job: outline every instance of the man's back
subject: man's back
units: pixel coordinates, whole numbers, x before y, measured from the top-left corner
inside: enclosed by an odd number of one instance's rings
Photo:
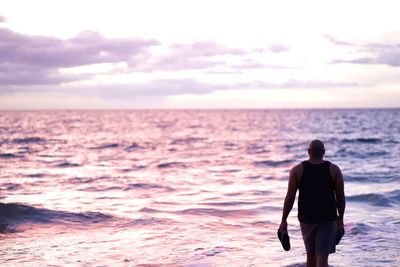
[[[330,173],[330,167],[331,163],[329,161],[325,161],[319,164],[313,164],[308,161],[302,161],[303,171],[298,186],[299,191],[298,214],[299,221],[306,223],[320,223],[337,219],[334,182]]]

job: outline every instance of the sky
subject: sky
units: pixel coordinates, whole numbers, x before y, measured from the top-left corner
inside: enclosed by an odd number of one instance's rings
[[[395,1],[306,1],[204,0],[200,1],[182,0],[111,1],[39,0],[32,1],[2,0],[0,4],[0,109],[60,109],[211,108],[371,108],[400,107],[400,2]]]

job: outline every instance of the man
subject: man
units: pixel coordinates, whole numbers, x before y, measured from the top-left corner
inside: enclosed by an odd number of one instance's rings
[[[310,144],[308,149],[309,159],[293,167],[290,173],[287,193],[284,204],[282,219],[278,232],[282,233],[287,231],[287,218],[293,206],[295,200],[297,189],[299,189],[298,208],[298,217],[307,254],[307,267],[324,267],[328,266],[328,255],[335,252],[336,239],[338,234],[344,235],[343,219],[345,208],[345,199],[343,177],[340,168],[334,164],[323,160],[325,152],[324,144],[318,140],[313,140]]]

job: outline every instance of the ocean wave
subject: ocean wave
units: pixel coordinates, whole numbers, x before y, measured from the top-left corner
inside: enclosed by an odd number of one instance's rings
[[[261,154],[269,152],[270,150],[267,149],[264,145],[256,144],[251,144],[247,146],[246,151],[247,154]]]
[[[30,173],[32,174],[27,174],[26,177],[35,178],[40,178],[45,176],[45,174],[41,173]]]
[[[357,223],[357,224],[349,226],[348,234],[351,235],[358,235],[362,234],[363,235],[367,233],[372,230],[372,227],[366,224],[362,223]]]
[[[66,161],[62,162],[56,165],[59,167],[64,168],[73,167],[77,167],[81,166],[80,164],[68,162],[69,161]]]
[[[375,206],[383,206],[381,207],[391,206],[390,203],[389,199],[388,199],[384,196],[380,194],[372,193],[368,193],[370,194],[363,194],[351,196],[348,196],[347,199],[348,201],[367,202]]]
[[[247,209],[242,209],[228,210],[224,209],[208,208],[190,208],[185,210],[174,212],[176,213],[186,215],[210,216],[219,217],[230,217],[232,218],[243,217],[253,216],[257,213],[253,210]]]
[[[174,189],[172,187],[159,185],[160,184],[144,183],[132,183],[134,184],[129,184],[126,186],[125,186],[123,190],[126,191],[137,189],[164,189],[167,191],[174,191]]]
[[[76,177],[68,179],[68,184],[84,184],[91,183],[97,180],[96,178],[87,178]]]
[[[139,212],[148,213],[156,213],[161,212],[163,211],[151,208],[144,207],[140,209]]]
[[[239,218],[253,216],[260,212],[250,209],[228,209],[206,208],[190,208],[182,210],[173,211],[165,210],[160,210],[148,207],[144,207],[139,210],[139,212],[154,214],[152,213],[167,213],[183,215],[206,216],[218,217],[231,218]]]
[[[344,177],[345,181],[358,182],[367,182],[384,183],[388,183],[396,181],[400,178],[399,177],[395,175],[391,174],[386,174],[370,173],[367,177],[366,174],[359,174],[345,175]]]
[[[394,205],[392,204],[398,204],[400,201],[400,190],[396,190],[391,192],[383,193],[371,193],[355,195],[346,197],[348,201],[363,202],[367,202],[372,205],[376,206],[385,207],[390,207]]]
[[[122,187],[120,186],[91,186],[89,187],[80,189],[80,191],[93,192],[108,192],[114,190],[122,190]],[[113,197],[105,196],[100,196],[95,199],[114,199]]]
[[[206,140],[209,138],[199,137],[188,137],[184,138],[179,138],[173,139],[170,143],[170,144],[175,145],[185,145],[196,142],[201,142]]]
[[[28,137],[24,138],[15,138],[11,141],[14,143],[18,144],[35,143],[45,142],[46,140],[46,139],[39,137]]]
[[[17,226],[24,224],[80,224],[78,225],[87,224],[95,224],[114,220],[112,216],[97,212],[90,212],[76,213],[64,211],[51,210],[42,208],[37,208],[28,205],[15,203],[0,203],[0,214],[2,215],[0,218],[0,225]]]
[[[201,203],[202,205],[213,206],[233,206],[244,205],[248,205],[257,204],[257,202],[251,201],[229,201],[227,202],[207,202]]]
[[[195,251],[201,251],[200,255],[201,254],[208,257],[214,256],[221,253],[229,251],[233,251],[237,249],[233,248],[232,248],[221,246],[216,246],[216,247],[209,249],[200,248],[196,248]]]
[[[65,211],[51,210],[42,208],[38,208],[28,205],[16,203],[0,203],[0,234],[20,232],[23,229],[37,225],[63,225],[69,227],[75,227],[88,226],[94,224],[106,227],[108,226],[117,227],[147,226],[163,224],[171,224],[175,222],[171,219],[169,219],[150,217],[145,216],[145,217],[136,219],[120,218],[98,212],[93,212],[91,211],[78,213]],[[150,210],[142,209],[146,212],[150,212]]]
[[[187,167],[184,163],[180,162],[164,162],[166,163],[161,163],[157,165],[157,167],[162,169],[167,168],[177,167],[178,168],[183,168]]]
[[[360,151],[355,151],[344,148],[343,148],[339,150],[338,149],[336,156],[343,157],[358,158],[362,159],[374,157],[381,157],[386,155],[389,154],[387,151],[381,151],[383,150],[377,151],[364,151],[366,152]]]
[[[342,142],[347,143],[369,143],[371,144],[382,143],[382,139],[378,138],[356,138],[354,139],[343,139]]]
[[[126,219],[121,223],[117,226],[122,227],[142,226],[148,226],[155,225],[166,224],[170,225],[175,222],[174,220],[170,219],[161,218],[151,217],[143,217],[145,218],[131,219]]]
[[[0,189],[3,190],[10,191],[17,190],[21,188],[21,184],[11,183],[3,183],[2,185],[1,183]]]
[[[140,148],[139,144],[135,143],[132,143],[132,144],[124,149],[125,151],[130,152],[136,151],[136,150]]]
[[[91,149],[101,149],[114,148],[119,147],[119,144],[117,143],[106,143],[108,144],[104,144],[94,147],[89,148]]]
[[[18,158],[21,157],[17,155],[12,153],[1,153],[0,156],[1,159],[7,159]]]
[[[265,160],[263,161],[257,161],[253,164],[258,167],[274,167],[285,166],[293,162],[293,160],[281,160],[277,161],[269,160]]]

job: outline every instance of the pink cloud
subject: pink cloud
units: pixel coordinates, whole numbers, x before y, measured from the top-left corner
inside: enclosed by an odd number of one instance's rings
[[[178,51],[182,56],[195,57],[206,57],[224,55],[244,55],[249,53],[245,50],[236,48],[232,48],[226,47],[217,43],[211,42],[197,42],[190,44],[175,44],[170,47],[175,51]]]
[[[289,50],[289,47],[279,44],[273,44],[269,46],[268,49],[269,50],[272,52],[276,53],[280,53],[285,52]]]
[[[337,59],[332,60],[332,64],[348,63],[364,65],[377,64],[386,65],[394,67],[400,67],[400,33],[393,33],[393,38],[398,40],[397,42],[392,44],[378,43],[372,43],[360,44],[352,43],[340,40],[332,36],[328,35],[323,36],[332,43],[336,45],[353,47],[356,51],[369,54],[367,56],[361,57],[349,60]]]
[[[145,52],[151,46],[161,44],[155,40],[144,40],[135,38],[129,39],[108,39],[95,32],[84,32],[73,38],[65,40],[44,36],[32,36],[20,34],[4,28],[0,28],[0,62],[15,63],[33,66],[39,66],[52,68],[71,67],[92,64],[110,62],[117,62],[122,60],[133,59],[137,55]]]
[[[259,49],[248,50],[237,48],[228,47],[214,42],[197,42],[190,44],[173,44],[170,48],[171,51],[167,54],[143,63],[134,70],[144,71],[165,70],[172,71],[194,69],[207,69],[219,66],[223,66],[237,72],[241,70],[247,69],[264,68],[283,69],[288,67],[276,65],[270,65],[261,63],[245,58],[247,56],[256,53],[261,53],[266,49]],[[218,56],[231,56],[239,58],[243,58],[241,63],[235,64],[228,64]],[[285,46],[277,44],[273,44],[267,49],[275,53],[280,53],[288,50],[289,48]]]
[[[191,44],[174,44],[169,47],[170,51],[168,54],[155,58],[150,61],[146,62],[137,68],[137,70],[143,71],[166,70],[171,71],[193,69],[206,69],[218,66],[225,65],[225,62],[220,59],[216,59],[212,57],[231,55],[232,56],[244,56],[254,52],[252,51],[247,51],[243,49],[227,47],[217,43],[211,42],[196,42]]]
[[[332,43],[336,45],[343,46],[354,46],[354,44],[352,43],[340,40],[337,38],[333,36],[329,35],[325,34],[327,35],[323,35],[323,37]]]
[[[34,36],[17,33],[5,28],[0,28],[0,85],[14,85],[57,84],[62,82],[78,80],[84,77],[81,75],[62,74],[58,73],[58,68],[74,67],[85,65],[101,63],[113,63],[123,61],[127,61],[131,64],[138,64],[143,56],[148,56],[148,49],[152,46],[159,45],[160,42],[153,40],[146,40],[135,38],[108,39],[95,32],[84,32],[73,38],[64,40],[52,37],[44,36]]]

